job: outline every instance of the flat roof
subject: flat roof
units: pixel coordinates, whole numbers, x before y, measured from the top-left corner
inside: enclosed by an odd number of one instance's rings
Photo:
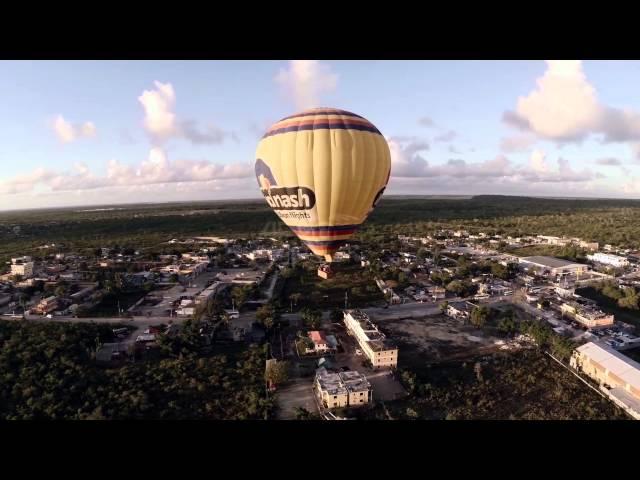
[[[580,353],[597,363],[636,389],[640,389],[640,364],[628,357],[604,344],[589,342],[577,348]]]
[[[579,263],[572,262],[562,259],[553,257],[545,256],[530,256],[528,257],[524,257],[519,260],[522,262],[531,263],[551,268],[558,268],[570,266],[587,266]]]

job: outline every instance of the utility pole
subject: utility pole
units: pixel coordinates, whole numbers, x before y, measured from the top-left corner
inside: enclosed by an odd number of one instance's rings
[[[348,292],[349,291],[345,290],[345,311],[348,307]]]

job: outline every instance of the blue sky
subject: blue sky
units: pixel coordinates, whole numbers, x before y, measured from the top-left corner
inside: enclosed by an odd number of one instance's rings
[[[635,94],[640,80],[640,62],[622,61],[119,61],[0,61],[0,209],[154,201],[259,197],[251,169],[258,137],[271,123],[306,107],[331,106],[356,112],[374,123],[388,140],[393,159],[389,193],[426,194],[510,194],[625,197],[640,197],[640,98]]]

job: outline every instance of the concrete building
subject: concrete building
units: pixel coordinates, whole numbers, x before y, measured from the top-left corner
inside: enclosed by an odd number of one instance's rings
[[[598,343],[590,342],[575,349],[570,360],[571,366],[589,376],[599,384],[602,390],[606,392],[613,401],[623,408],[636,419],[640,419],[640,364],[609,347]]]
[[[453,302],[448,304],[445,313],[449,317],[457,319],[469,319],[471,313],[476,306],[476,305],[470,302],[466,301],[462,301],[458,302]]]
[[[599,263],[613,266],[619,268],[625,267],[629,265],[629,262],[627,258],[621,256],[599,252],[592,255],[587,255],[587,258],[592,261]]]
[[[317,271],[318,276],[324,279],[328,279],[334,276],[333,271],[328,263],[324,265],[320,266]]]
[[[24,257],[11,258],[11,275],[20,275],[24,280],[33,276],[34,264],[30,256],[22,256]]]
[[[588,265],[570,262],[569,261],[553,257],[543,256],[531,256],[529,257],[524,257],[519,259],[519,264],[529,271],[533,271],[541,275],[545,275],[556,276],[562,274],[580,274],[588,271]]]
[[[395,368],[397,365],[398,353],[398,348],[395,344],[388,340],[384,334],[372,323],[367,314],[359,310],[344,310],[344,323],[348,330],[356,339],[360,347],[372,364],[373,368],[381,368],[386,367]]]
[[[614,314],[608,314],[599,309],[595,306],[590,304],[583,304],[573,301],[567,301],[561,305],[561,311],[563,314],[567,314],[586,327],[590,329],[607,327],[614,324]]]
[[[319,368],[317,372],[314,387],[317,396],[324,407],[330,409],[351,406],[361,406],[372,402],[372,392],[371,385],[368,381],[365,376],[355,371],[351,371],[336,373],[330,373],[324,368]]]
[[[58,300],[56,296],[51,296],[41,300],[35,308],[35,312],[44,315],[49,313],[55,310],[59,307]]]

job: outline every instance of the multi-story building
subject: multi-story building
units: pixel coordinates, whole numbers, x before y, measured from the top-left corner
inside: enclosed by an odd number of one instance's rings
[[[623,408],[636,419],[640,419],[640,364],[626,356],[605,345],[599,343],[589,342],[575,349],[570,360],[570,366],[584,373],[596,381],[612,400]]]
[[[35,308],[35,312],[44,315],[49,313],[55,310],[59,307],[58,298],[55,296],[51,296],[41,300]]]
[[[30,256],[22,256],[24,257],[11,258],[11,275],[18,275],[25,279],[32,277],[33,275],[34,264]]]
[[[316,394],[324,407],[330,409],[351,406],[359,406],[367,404],[372,401],[372,392],[371,385],[365,376],[355,371],[351,371],[336,373],[330,373],[324,368],[318,368],[314,385]]]
[[[564,314],[568,314],[581,324],[590,329],[607,327],[614,324],[614,314],[608,314],[599,309],[595,306],[590,304],[585,305],[574,301],[567,301],[561,305],[561,312]]]
[[[385,335],[372,323],[367,314],[359,310],[344,310],[344,322],[348,330],[356,339],[360,347],[369,360],[374,368],[390,367],[394,368],[397,366],[398,348],[394,343],[387,339]]]
[[[592,255],[587,255],[587,258],[592,261],[599,263],[613,266],[619,268],[628,266],[629,262],[627,258],[621,256],[599,252]]]

